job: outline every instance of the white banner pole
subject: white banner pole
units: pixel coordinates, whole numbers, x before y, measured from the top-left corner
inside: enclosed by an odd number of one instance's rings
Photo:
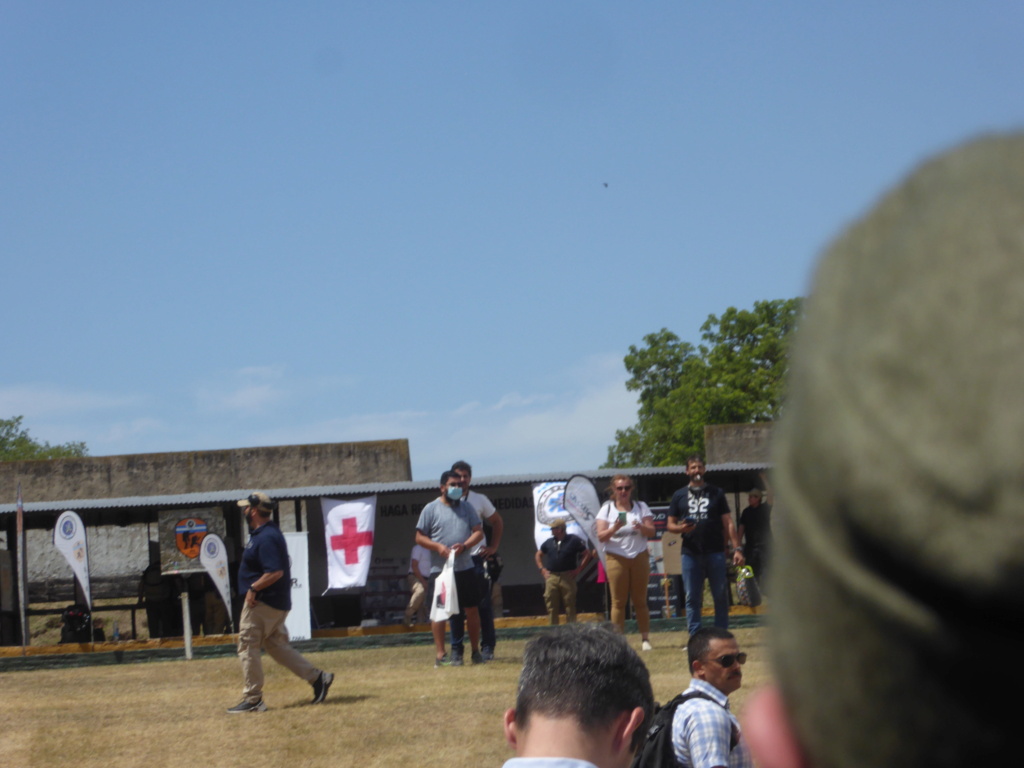
[[[186,587],[181,594],[181,602],[183,619],[185,660],[192,660],[192,632],[188,589],[186,583]]]

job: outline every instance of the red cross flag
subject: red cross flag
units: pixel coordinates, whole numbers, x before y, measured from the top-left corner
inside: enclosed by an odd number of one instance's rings
[[[349,501],[321,497],[321,502],[324,518],[328,568],[328,589],[335,589],[365,586],[370,565],[374,533],[376,495]]]

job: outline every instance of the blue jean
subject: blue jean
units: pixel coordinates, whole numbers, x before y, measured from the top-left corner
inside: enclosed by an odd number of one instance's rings
[[[726,571],[725,554],[721,552],[694,556],[684,552],[682,556],[682,566],[686,595],[686,611],[689,634],[693,634],[701,627],[702,615],[704,580],[708,580],[714,603],[715,614],[714,625],[721,628],[728,628],[728,586]]]
[[[481,647],[494,650],[496,641],[492,602],[491,583],[486,577],[483,565],[483,558],[479,556],[473,556],[474,568],[479,581],[480,595],[480,602],[478,606],[481,626]],[[450,617],[451,645],[452,649],[461,651],[464,647],[465,627],[465,614],[461,612]]]

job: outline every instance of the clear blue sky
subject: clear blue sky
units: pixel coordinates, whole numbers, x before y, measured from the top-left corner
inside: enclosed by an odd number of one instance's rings
[[[456,458],[468,459],[479,475],[594,468],[602,462],[615,431],[635,421],[635,396],[625,390],[622,356],[646,334],[665,327],[694,342],[708,314],[806,293],[815,258],[839,231],[921,159],[974,135],[1024,126],[1024,4],[1017,2],[798,3],[784,2],[246,3],[0,2],[0,245],[8,322],[1,343],[0,416],[24,415],[33,436],[54,443],[84,439],[93,455],[409,437],[415,479],[433,479]]]

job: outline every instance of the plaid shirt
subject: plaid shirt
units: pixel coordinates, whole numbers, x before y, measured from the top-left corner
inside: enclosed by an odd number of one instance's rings
[[[739,734],[739,722],[728,709],[728,699],[722,692],[703,680],[693,679],[687,691],[699,691],[712,697],[714,701],[698,698],[687,701],[677,708],[672,722],[672,740],[675,756],[682,768],[753,768],[753,763],[748,749],[741,735],[735,748],[730,750],[733,728]]]

